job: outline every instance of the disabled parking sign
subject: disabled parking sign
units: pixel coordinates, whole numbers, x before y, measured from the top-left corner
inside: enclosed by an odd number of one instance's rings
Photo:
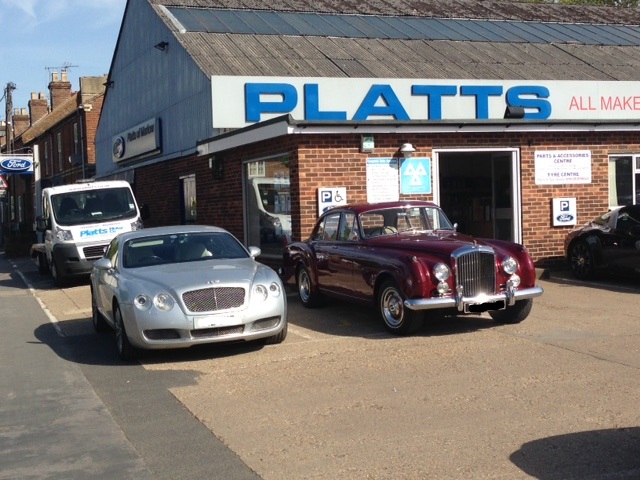
[[[402,194],[431,194],[431,163],[430,158],[407,158],[402,161],[400,168],[400,188]]]
[[[346,191],[346,187],[334,187],[330,188],[318,188],[318,211],[320,215],[331,208],[347,204]]]

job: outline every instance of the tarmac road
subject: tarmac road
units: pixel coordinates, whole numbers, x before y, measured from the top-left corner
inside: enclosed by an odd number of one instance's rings
[[[6,260],[0,260],[0,301],[19,310],[2,319],[5,333],[0,341],[1,385],[5,400],[0,405],[0,478],[41,478],[48,465],[55,468],[50,478],[81,478],[82,468],[92,468],[96,478],[157,478],[372,479],[640,479],[640,307],[640,283],[596,282],[582,285],[556,275],[540,281],[546,293],[535,301],[532,315],[520,325],[498,326],[486,315],[430,321],[416,336],[397,338],[386,334],[371,309],[338,302],[316,310],[305,310],[293,295],[289,297],[290,334],[281,346],[227,345],[167,352],[151,352],[136,364],[119,364],[111,334],[97,336],[91,329],[88,287],[84,282],[58,291],[47,277],[40,277],[28,258],[13,263],[33,289],[37,302],[19,282]],[[38,423],[23,420],[46,401],[52,405],[44,411],[52,436],[76,453],[41,460],[34,454],[52,443],[39,437]],[[68,411],[77,407],[92,418],[67,420]],[[77,475],[55,474],[75,462]],[[34,402],[26,405],[27,391],[36,392]],[[37,305],[38,300],[51,315],[49,319]]]

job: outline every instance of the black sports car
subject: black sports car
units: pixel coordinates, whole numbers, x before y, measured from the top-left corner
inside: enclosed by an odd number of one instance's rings
[[[640,275],[640,205],[628,205],[613,208],[602,216],[575,229],[568,233],[565,239],[564,247],[565,257],[575,277],[582,279],[592,278],[598,271],[603,271],[627,275]]]

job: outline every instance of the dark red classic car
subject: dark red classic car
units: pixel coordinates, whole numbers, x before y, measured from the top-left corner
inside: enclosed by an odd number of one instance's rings
[[[457,232],[443,211],[432,202],[412,201],[347,206],[331,209],[320,217],[308,241],[290,243],[285,249],[281,274],[284,281],[296,285],[303,306],[312,307],[321,303],[324,295],[375,304],[385,326],[391,333],[401,335],[412,333],[421,328],[424,311],[437,309],[457,314],[487,312],[496,321],[502,323],[519,323],[529,315],[534,298],[544,293],[537,285],[534,265],[524,246],[506,241],[473,238]]]

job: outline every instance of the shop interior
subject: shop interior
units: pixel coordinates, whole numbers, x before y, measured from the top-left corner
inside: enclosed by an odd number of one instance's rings
[[[512,168],[513,164],[513,153],[502,151],[458,151],[454,152],[438,152],[440,204],[451,221],[458,224],[458,231],[477,237],[515,241],[514,226],[513,222],[515,209]]]

